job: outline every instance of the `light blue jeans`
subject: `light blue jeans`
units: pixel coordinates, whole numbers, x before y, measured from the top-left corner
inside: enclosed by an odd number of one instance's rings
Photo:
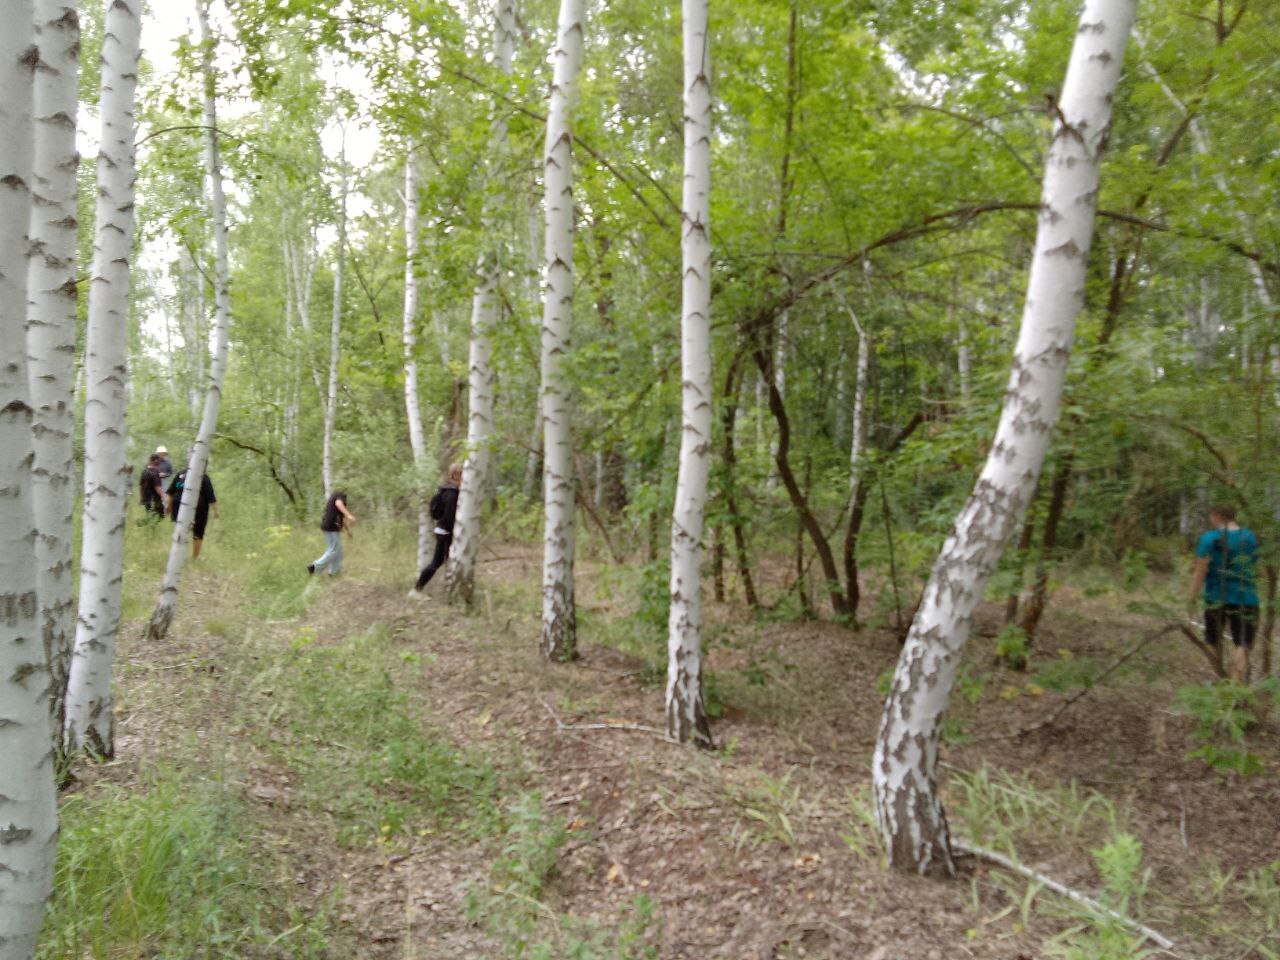
[[[333,575],[339,574],[342,568],[343,558],[343,548],[341,538],[341,531],[322,531],[326,539],[327,548],[323,555],[314,562],[315,573],[319,573],[326,569]]]

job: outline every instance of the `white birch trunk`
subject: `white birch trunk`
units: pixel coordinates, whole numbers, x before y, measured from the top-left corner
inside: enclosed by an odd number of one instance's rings
[[[496,319],[500,262],[498,242],[494,237],[493,199],[489,198],[484,216],[487,248],[481,255],[472,306],[469,358],[467,451],[454,526],[454,539],[446,569],[447,594],[451,600],[470,606],[473,597],[476,558],[480,531],[480,516],[489,479],[490,448],[493,429],[494,373],[491,364],[491,331]],[[503,76],[510,75],[518,27],[513,0],[494,0],[494,64]],[[501,176],[501,160],[507,150],[507,126],[504,108],[495,101],[490,143],[489,170],[491,187]]]
[[[124,526],[131,485],[126,458],[125,421],[127,398],[127,327],[135,222],[135,110],[142,13],[141,0],[126,0],[108,6],[103,32],[101,101],[102,133],[98,162],[95,243],[89,292],[86,370],[84,499],[78,619],[67,693],[65,735],[68,752],[86,751],[109,758],[114,750],[110,677],[120,619]]]
[[[333,474],[333,434],[336,418],[340,349],[340,342],[346,237],[346,215],[348,184],[344,149],[342,164],[334,273],[329,358],[328,383],[324,412],[322,459],[323,486],[326,498],[335,490]]]
[[[417,501],[417,563],[419,571],[428,564],[431,554],[432,526],[427,508],[425,484],[428,469],[427,454],[419,397],[418,369],[416,355],[419,302],[419,287],[416,272],[418,253],[418,194],[415,158],[410,150],[406,155],[404,197],[405,266],[402,340],[403,346],[405,403],[415,475],[414,488]]]
[[[682,211],[682,425],[677,484],[672,526],[666,724],[670,738],[709,747],[713,745],[701,687],[702,657],[700,634],[700,566],[712,436],[711,334],[710,328],[711,276],[710,208],[712,115],[707,0],[682,0],[684,80],[684,169]]]
[[[31,3],[18,1],[5,8],[10,19],[0,36],[0,206],[0,293],[0,606],[5,614],[0,620],[0,795],[0,959],[29,960],[34,954],[53,877],[57,829],[51,728],[48,703],[50,675],[42,644],[31,470],[33,413],[27,370],[27,225],[31,216],[33,145],[33,63],[34,21]]]
[[[51,712],[53,732],[60,738],[65,707],[65,694],[74,629],[72,589],[72,515],[74,503],[72,434],[73,388],[77,333],[76,245],[77,235],[77,171],[76,122],[78,94],[79,21],[76,0],[35,0],[35,19],[40,62],[34,81],[34,147],[28,283],[28,376],[34,412],[32,490],[37,536],[35,544],[43,639],[51,674]]]
[[[923,873],[954,873],[948,826],[937,792],[936,767],[940,726],[975,608],[1009,538],[1020,525],[1037,480],[1057,415],[1077,316],[1083,301],[1087,260],[1092,238],[1101,157],[1108,135],[1112,103],[1135,10],[1135,0],[1086,0],[1068,67],[1044,177],[1041,212],[1023,316],[1000,422],[986,465],[936,561],[902,653],[882,719],[872,767],[877,809],[891,865]]]
[[[148,638],[160,639],[166,636],[175,614],[180,580],[201,485],[207,467],[210,444],[216,428],[226,367],[231,319],[229,284],[229,265],[226,209],[217,136],[216,89],[214,69],[214,42],[208,21],[206,0],[197,0],[196,4],[204,50],[203,57],[205,163],[215,250],[214,291],[215,315],[215,344],[199,429],[193,446],[159,599],[148,625]]]
[[[544,431],[544,554],[541,652],[548,660],[567,661],[576,657],[576,613],[574,599],[575,491],[571,399],[565,368],[570,351],[574,289],[574,216],[572,154],[572,115],[583,46],[583,0],[561,0],[544,153],[545,219],[545,266],[543,316],[541,335],[541,414]]]

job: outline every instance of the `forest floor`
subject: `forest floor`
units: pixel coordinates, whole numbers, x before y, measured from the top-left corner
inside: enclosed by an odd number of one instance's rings
[[[869,796],[869,761],[885,681],[899,649],[892,631],[752,617],[735,605],[709,604],[706,613],[716,752],[696,752],[663,739],[661,636],[648,638],[623,571],[587,560],[579,565],[580,661],[550,666],[537,657],[539,551],[508,543],[484,551],[475,613],[446,606],[435,583],[424,601],[405,598],[412,572],[392,568],[390,557],[411,552],[362,530],[348,551],[348,573],[331,581],[308,580],[303,564],[319,538],[274,527],[248,559],[221,555],[215,540],[185,579],[180,617],[168,640],[148,644],[134,620],[121,638],[117,760],[81,770],[65,804],[126,804],[163,793],[168,805],[141,817],[150,824],[214,791],[230,812],[216,822],[209,864],[240,856],[203,920],[197,904],[88,953],[64,906],[56,907],[44,956],[203,956],[380,958],[868,958],[872,960],[1167,956],[1242,960],[1280,957],[1280,750],[1274,713],[1237,740],[1211,741],[1259,771],[1242,776],[1188,755],[1203,743],[1177,689],[1209,680],[1203,657],[1176,635],[1155,639],[1094,687],[1091,680],[1159,623],[1125,611],[1114,590],[1059,588],[1028,673],[998,668],[992,654],[1000,610],[984,609],[959,685],[944,747],[947,809],[954,831],[1126,912],[1175,941],[1167,954],[1021,877],[964,856],[955,882],[908,877],[883,868]],[[75,851],[88,826],[70,806],[63,847]],[[198,857],[199,837],[190,836],[167,869]],[[1085,689],[1052,723],[1017,737]],[[150,598],[139,594],[127,612],[140,616]],[[151,556],[135,562],[142,573],[159,567]],[[250,891],[238,906],[224,891]]]

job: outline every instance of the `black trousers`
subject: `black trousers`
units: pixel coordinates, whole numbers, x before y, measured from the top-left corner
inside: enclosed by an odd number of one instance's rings
[[[414,589],[421,591],[447,559],[452,541],[452,534],[441,534],[437,533],[435,550],[431,562],[420,572]]]
[[[1215,647],[1223,636],[1225,628],[1229,628],[1234,645],[1252,648],[1258,622],[1258,607],[1232,604],[1226,604],[1204,608],[1205,642]]]

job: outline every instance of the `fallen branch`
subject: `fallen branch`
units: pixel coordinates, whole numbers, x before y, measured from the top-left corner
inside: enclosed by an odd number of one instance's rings
[[[562,722],[551,706],[540,696],[536,696],[555,724],[558,731],[572,732],[594,730],[622,730],[648,733],[668,743],[679,744],[676,740],[670,737],[663,731],[647,725],[625,722],[609,722],[574,724],[566,724]]]
[[[953,851],[972,856],[1000,866],[1035,882],[1098,915],[1120,923],[1171,954],[1174,948],[1174,942],[1159,932],[1107,907],[1096,900],[1008,857],[994,851],[974,845],[954,837],[951,844]]]
[[[1097,676],[1090,678],[1089,685],[1067,698],[1049,716],[1042,720],[1011,733],[998,734],[975,738],[975,742],[986,742],[1021,738],[1039,730],[1053,725],[1067,709],[1096,689],[1098,685],[1149,644],[1175,630],[1184,629],[1182,623],[1168,623],[1160,629],[1143,637],[1120,656],[1114,660]]]

